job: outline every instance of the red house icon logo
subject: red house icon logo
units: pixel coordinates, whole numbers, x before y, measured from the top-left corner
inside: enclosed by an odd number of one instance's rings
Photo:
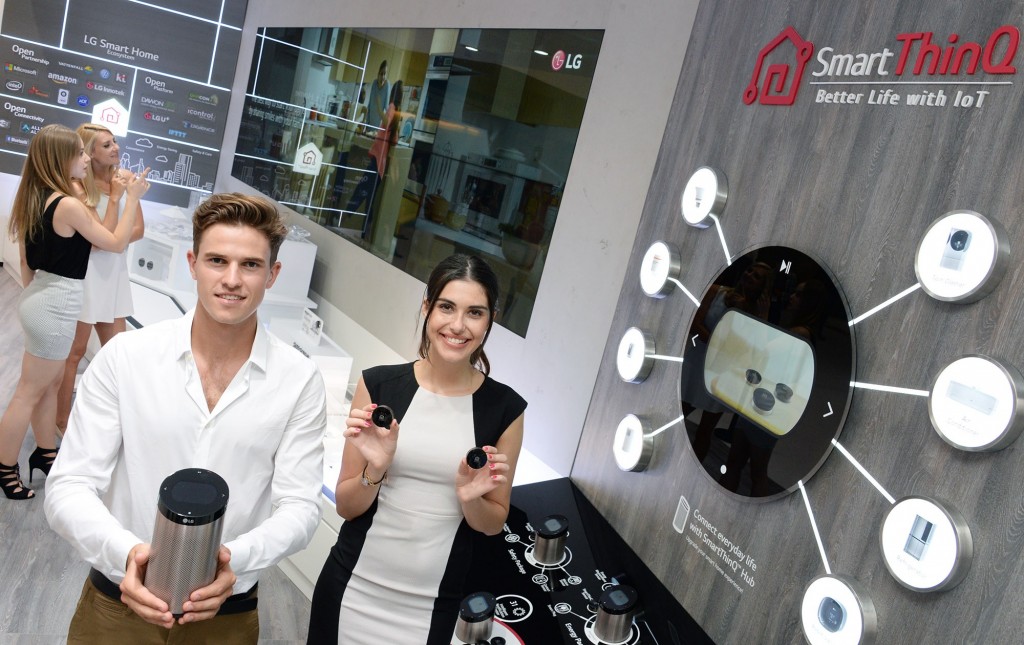
[[[743,94],[743,102],[748,105],[758,101],[763,105],[790,105],[794,104],[804,70],[813,53],[813,44],[803,39],[792,26],[788,26],[759,52],[751,80]],[[772,63],[767,57],[777,50],[783,51],[782,45],[786,42],[792,43],[793,57],[788,59],[795,63],[795,69],[788,63],[778,62]],[[781,54],[776,58],[783,60]]]
[[[115,108],[109,107],[102,110],[100,118],[102,123],[116,124],[120,121],[121,113]]]

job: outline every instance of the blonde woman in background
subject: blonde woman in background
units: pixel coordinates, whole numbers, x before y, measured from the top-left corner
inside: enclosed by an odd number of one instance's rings
[[[83,303],[70,353],[66,362],[63,378],[58,393],[56,424],[58,434],[62,436],[68,424],[78,366],[85,353],[94,326],[101,346],[105,344],[115,335],[126,329],[126,317],[133,314],[133,306],[125,251],[113,252],[94,247],[89,257],[88,269],[83,284]],[[129,172],[120,168],[119,147],[113,134],[104,126],[90,123],[79,126],[77,130],[91,159],[85,178],[76,184],[83,190],[81,198],[87,207],[94,209],[104,227],[113,233],[122,215],[125,205],[125,189]],[[140,205],[137,211],[129,242],[134,242],[142,238],[144,233],[143,213]]]
[[[82,301],[82,280],[86,274],[91,246],[117,252],[127,248],[140,198],[148,188],[147,171],[127,178],[125,217],[112,232],[103,227],[96,216],[76,197],[81,192],[71,182],[85,178],[90,161],[80,136],[63,125],[45,125],[31,140],[12,208],[8,234],[20,244],[23,291],[18,304],[19,321],[23,330],[25,345],[20,376],[13,395],[0,420],[0,489],[8,499],[20,500],[33,498],[35,493],[21,482],[18,458],[28,426],[32,425],[37,447],[29,459],[30,483],[34,469],[48,474],[57,453],[54,421],[58,387],[74,336],[76,323]]]

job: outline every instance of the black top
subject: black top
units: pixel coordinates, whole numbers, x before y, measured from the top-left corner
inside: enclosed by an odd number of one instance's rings
[[[63,237],[57,234],[53,227],[53,219],[57,204],[66,196],[58,195],[43,212],[41,230],[34,241],[26,237],[25,244],[25,253],[26,261],[30,269],[43,271],[68,278],[81,280],[86,276],[91,245],[77,230],[72,237]]]

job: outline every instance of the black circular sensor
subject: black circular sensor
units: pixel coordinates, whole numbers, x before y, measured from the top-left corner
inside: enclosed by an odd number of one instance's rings
[[[775,389],[775,395],[778,400],[783,403],[788,403],[792,399],[793,391],[788,385],[781,383],[777,383]]]
[[[496,602],[495,597],[488,592],[481,591],[472,593],[465,597],[460,604],[459,617],[467,622],[474,623],[481,622],[493,618]]]
[[[624,614],[633,610],[637,603],[638,599],[638,593],[631,587],[624,585],[619,585],[610,587],[604,591],[600,597],[599,604],[601,609],[610,614]]]
[[[765,388],[760,388],[755,389],[753,395],[753,403],[757,410],[762,413],[768,413],[774,408],[775,402],[775,396]]]
[[[762,379],[761,374],[757,371],[753,369],[747,369],[745,374],[746,378],[746,382],[751,385],[756,385],[760,383]]]
[[[378,405],[371,413],[371,420],[374,425],[383,428],[390,428],[391,425],[394,419],[393,411],[386,405]]]
[[[482,469],[488,462],[487,453],[482,448],[476,447],[468,452],[466,456],[467,465],[474,469]]]
[[[554,539],[568,535],[569,521],[564,515],[553,514],[544,518],[536,529],[537,536],[544,539]]]

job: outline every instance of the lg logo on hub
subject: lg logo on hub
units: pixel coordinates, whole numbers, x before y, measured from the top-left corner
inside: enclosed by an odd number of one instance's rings
[[[580,69],[582,64],[582,54],[569,54],[559,49],[552,57],[551,64],[552,69],[556,71],[563,69]]]

